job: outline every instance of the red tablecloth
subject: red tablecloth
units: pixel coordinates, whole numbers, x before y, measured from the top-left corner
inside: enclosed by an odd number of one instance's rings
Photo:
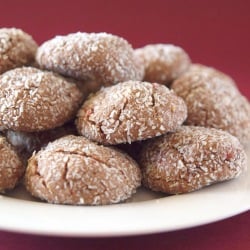
[[[150,43],[172,43],[183,47],[190,55],[193,61],[216,67],[232,76],[236,81],[242,93],[250,99],[250,89],[249,85],[250,73],[250,0],[212,0],[208,1],[190,0],[170,0],[138,1],[134,0],[118,1],[99,1],[95,0],[85,1],[50,1],[44,0],[39,2],[35,1],[14,1],[10,0],[0,2],[0,27],[19,27],[31,34],[40,43],[58,34],[65,34],[78,31],[95,32],[104,31],[122,36],[130,41],[135,48]],[[119,238],[85,239],[60,238],[16,234],[0,231],[0,249],[71,249],[128,249],[227,249],[231,250],[239,249],[243,250],[250,249],[250,213],[248,212],[227,220],[191,229],[174,232],[151,235]]]

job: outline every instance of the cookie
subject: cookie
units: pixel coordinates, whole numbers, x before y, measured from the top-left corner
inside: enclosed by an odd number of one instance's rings
[[[83,137],[74,135],[61,138],[51,143],[44,149],[33,155],[29,162],[25,177],[26,189],[34,196],[52,203],[86,205],[101,205],[121,202],[130,197],[140,185],[141,181],[141,175],[140,170],[136,162],[127,155],[112,148],[97,145]]]
[[[0,130],[4,130],[8,129],[26,132],[42,131],[43,130],[52,129],[60,126],[74,117],[80,104],[82,101],[82,94],[75,84],[51,72],[45,72],[35,68],[29,67],[23,67],[21,68],[17,68],[4,73],[0,77]]]
[[[238,138],[243,144],[247,144],[250,139],[250,105],[247,99],[243,96],[240,93],[236,86],[235,82],[228,76],[212,68],[196,65],[183,75],[173,82],[171,87],[177,95],[183,98],[188,108],[188,116],[186,122],[187,125],[193,125],[198,126],[211,127],[225,130]]]
[[[36,57],[37,62],[42,68],[54,71],[63,75],[82,80],[90,80],[98,82],[105,86],[114,84],[122,81],[133,80],[142,80],[144,71],[141,66],[134,56],[134,52],[130,44],[123,38],[113,35],[105,33],[82,33],[78,32],[64,36],[57,36],[41,45],[38,49]]]
[[[12,28],[1,28],[0,31],[0,74],[11,69],[22,66],[30,64],[34,61],[36,51],[38,46],[31,36],[26,33],[20,29]]]
[[[174,80],[186,71],[190,65],[191,60],[186,52],[181,48],[177,46],[169,44],[152,44],[135,50],[135,54],[137,58],[141,61],[144,66],[145,70],[144,81],[155,82],[169,86],[172,82]]]
[[[144,185],[155,191],[161,191],[170,194],[175,194],[191,192],[212,184],[232,179],[238,177],[247,167],[247,159],[243,148],[237,138],[224,131],[211,128],[198,127],[192,126],[183,126],[176,131],[150,141],[145,145],[141,152],[139,161],[142,168],[143,182]]]
[[[21,160],[10,144],[9,144],[3,136],[0,136],[0,192],[6,192],[4,191],[13,189],[21,178],[24,172],[24,165],[23,165]]]
[[[147,82],[132,81],[128,81],[109,87],[102,89],[88,98],[78,112],[76,122],[77,128],[79,133],[92,140],[104,144],[117,144],[142,140],[160,135],[174,130],[183,123],[187,115],[187,110],[184,101],[165,86],[156,83],[152,84]]]

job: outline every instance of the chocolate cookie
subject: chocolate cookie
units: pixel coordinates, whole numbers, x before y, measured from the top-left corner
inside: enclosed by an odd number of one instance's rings
[[[73,118],[82,100],[82,94],[75,84],[51,72],[45,72],[35,68],[29,67],[23,67],[21,68],[17,68],[4,73],[0,77],[0,130],[10,129],[20,131],[31,132],[51,129],[60,126],[69,120]]]
[[[231,179],[239,176],[247,167],[247,160],[245,152],[237,138],[224,131],[211,128],[188,126],[183,126],[176,131],[150,141],[145,145],[141,152],[139,161],[142,168],[143,180],[143,184],[153,190],[165,192],[170,194],[174,194],[190,192],[215,183]]]
[[[26,189],[34,196],[52,203],[69,204],[101,205],[121,202],[132,195],[140,185],[141,181],[141,175],[139,167],[134,160],[125,154],[112,148],[100,146],[80,136],[66,136],[51,143],[44,149],[31,157],[25,176]]]
[[[134,56],[134,52],[130,44],[123,38],[113,35],[105,33],[82,33],[78,32],[64,36],[57,36],[41,45],[38,50],[36,58],[39,65],[43,68],[51,70],[73,78],[87,80],[94,80],[105,86],[114,84],[122,81],[133,80],[142,80],[144,71]]]
[[[79,133],[90,139],[103,144],[109,144],[130,143],[134,141],[142,140],[160,135],[174,130],[183,123],[186,118],[187,112],[186,106],[183,100],[175,95],[173,91],[162,85],[156,83],[152,84],[147,82],[132,81],[128,81],[110,87],[104,88],[89,97],[80,109],[77,115],[76,125]]]

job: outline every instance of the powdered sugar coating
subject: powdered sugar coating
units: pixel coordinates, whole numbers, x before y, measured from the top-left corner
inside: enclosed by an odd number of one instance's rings
[[[79,32],[63,36],[57,36],[41,45],[38,50],[36,57],[37,61],[41,67],[78,79],[89,80],[94,80],[105,86],[128,80],[141,80],[143,77],[143,73],[142,69],[136,60],[131,45],[123,38],[113,35],[105,33],[83,33]]]
[[[140,185],[141,181],[141,174],[138,165],[129,156],[114,149],[98,145],[80,136],[66,136],[51,143],[43,150],[39,152],[30,159],[25,178],[26,188],[35,196],[52,203],[87,205],[101,205],[121,202],[132,195]]]
[[[20,29],[12,28],[1,28],[0,31],[0,74],[8,70],[18,67],[30,64],[34,61],[36,51],[38,46],[31,36],[24,32]]]
[[[187,105],[188,109],[188,117],[185,124],[217,128],[227,131],[238,138],[243,144],[247,144],[250,139],[250,105],[247,99],[241,95],[237,88],[235,83],[231,78],[220,72],[212,68],[199,65],[195,65],[190,68],[191,69],[175,81],[174,82],[171,87],[175,92],[178,95],[183,98]]]
[[[24,172],[24,166],[21,161],[17,154],[3,136],[0,136],[0,192],[4,192],[6,190],[13,189],[16,185],[22,176]]]
[[[167,132],[174,130],[183,123],[186,118],[187,112],[186,106],[183,100],[175,95],[171,90],[164,86],[156,83],[152,84],[147,82],[132,81],[128,81],[110,87],[104,88],[92,95],[84,103],[78,112],[76,123],[79,133],[92,140],[105,144],[116,144],[136,141],[158,136]]]
[[[241,173],[245,171],[247,167],[247,158],[243,148],[237,138],[224,131],[211,128],[188,126],[183,126],[175,132],[167,134],[163,136],[150,141],[145,146],[142,150],[140,157],[140,163],[142,168],[143,180],[143,184],[153,190],[165,192],[170,194],[174,194],[190,192],[215,183],[238,177]]]
[[[140,59],[144,65],[145,71],[144,81],[160,83],[169,86],[172,82],[172,81],[178,77],[187,70],[189,66],[191,61],[187,53],[181,48],[177,46],[170,44],[151,44],[153,45],[148,45],[144,47],[136,49],[135,52],[136,57]]]
[[[72,118],[75,114],[82,100],[82,94],[76,86],[75,84],[51,72],[45,72],[35,68],[29,67],[24,67],[20,68],[17,68],[4,73],[0,77],[0,130],[10,129],[14,130],[30,132],[51,129],[60,126]]]
[[[200,74],[204,76],[205,77],[211,77],[213,76],[217,78],[216,81],[220,82],[218,81],[224,82],[224,84],[228,84],[230,86],[234,85],[237,89],[237,85],[233,79],[228,75],[227,75],[220,71],[212,67],[211,67],[196,63],[193,64],[191,64],[186,73]]]

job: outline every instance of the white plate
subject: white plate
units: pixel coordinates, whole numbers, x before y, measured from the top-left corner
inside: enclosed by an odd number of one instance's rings
[[[196,226],[219,220],[241,213],[250,209],[250,165],[247,173],[235,180],[214,185],[199,191],[183,195],[164,197],[162,194],[150,192],[142,189],[128,202],[122,204],[96,207],[80,206],[54,205],[48,204],[35,200],[31,197],[20,187],[14,192],[4,196],[0,196],[0,229],[26,233],[50,235],[71,236],[111,236],[134,235],[169,231]],[[250,149],[246,151],[250,160]]]

